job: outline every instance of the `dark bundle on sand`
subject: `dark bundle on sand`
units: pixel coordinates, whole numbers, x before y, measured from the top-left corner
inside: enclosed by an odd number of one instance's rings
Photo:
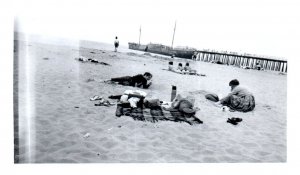
[[[205,97],[207,99],[214,102],[218,102],[219,100],[219,99],[218,95],[217,95],[213,93],[208,93],[210,94],[206,94]]]
[[[88,62],[97,64],[101,64],[107,66],[112,66],[110,64],[103,62],[101,62],[96,59],[87,58],[79,57],[81,58],[77,58],[75,59],[81,62]]]

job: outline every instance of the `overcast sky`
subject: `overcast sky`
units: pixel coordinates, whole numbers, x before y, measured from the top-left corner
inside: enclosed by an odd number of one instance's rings
[[[281,57],[285,58],[287,53],[290,48],[289,44],[294,39],[297,28],[294,27],[298,18],[296,2],[291,1],[277,0],[122,0],[40,0],[17,0],[14,5],[15,9],[15,13],[18,20],[19,31],[50,36],[56,36],[70,38],[93,40],[103,42],[112,43],[115,36],[119,36],[120,44],[126,46],[128,42],[139,42],[139,29],[142,28],[141,43],[146,44],[150,42],[166,44],[171,46],[175,20],[177,24],[174,42],[174,46],[188,46],[200,49],[207,49],[224,50]]]

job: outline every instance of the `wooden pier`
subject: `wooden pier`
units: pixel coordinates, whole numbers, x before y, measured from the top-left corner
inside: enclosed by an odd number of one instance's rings
[[[268,58],[266,57],[255,56],[234,54],[232,53],[227,53],[208,51],[199,51],[198,49],[196,60],[207,62],[213,62],[227,65],[231,65],[239,67],[246,67],[251,69],[255,69],[258,63],[263,70],[279,71],[282,72],[287,73],[287,61],[285,60]]]

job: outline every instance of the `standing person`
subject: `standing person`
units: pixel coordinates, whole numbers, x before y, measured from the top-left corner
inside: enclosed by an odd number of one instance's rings
[[[257,62],[255,66],[255,69],[258,70],[262,70],[260,63],[261,62]]]
[[[118,37],[116,35],[114,43],[115,48],[115,52],[117,52],[117,49],[119,45]]]
[[[197,53],[195,51],[192,57],[192,60],[195,61],[196,61],[197,57]]]

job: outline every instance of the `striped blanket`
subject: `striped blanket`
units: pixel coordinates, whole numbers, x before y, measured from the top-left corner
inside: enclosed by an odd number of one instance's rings
[[[147,121],[152,122],[156,122],[161,120],[165,121],[184,122],[186,122],[191,125],[196,124],[202,124],[203,122],[195,116],[188,116],[188,117],[184,114],[176,109],[170,110],[172,111],[167,111],[163,110],[160,106],[157,106],[149,108],[144,108],[141,106],[136,107],[138,108],[131,108],[129,104],[117,104],[116,115],[118,117],[124,116],[123,115],[132,117],[134,120]]]

